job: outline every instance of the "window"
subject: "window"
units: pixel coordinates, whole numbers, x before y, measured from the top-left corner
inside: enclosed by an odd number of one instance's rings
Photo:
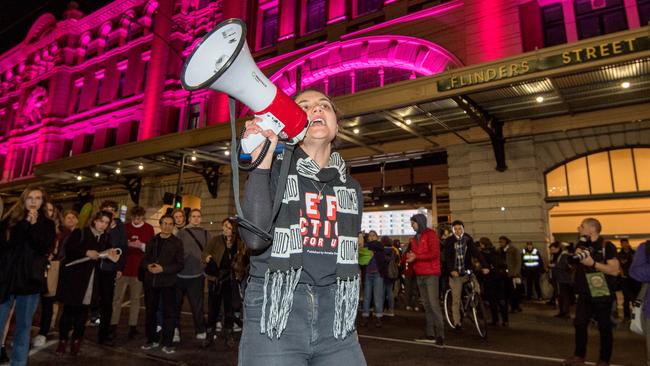
[[[567,42],[563,12],[563,8],[562,4],[554,4],[541,8],[542,14],[542,23],[544,35],[544,46],[547,47],[565,43]]]
[[[104,82],[104,78],[99,78],[97,82],[97,89],[95,99],[95,104],[93,105],[97,106],[100,104],[100,100],[102,92]]]
[[[195,103],[190,106],[189,116],[186,128],[188,130],[194,129],[200,127],[200,123],[201,105],[200,103]]]
[[[88,152],[92,151],[93,144],[94,140],[94,135],[92,134],[85,134],[83,138],[83,143],[82,152]]]
[[[211,0],[199,0],[197,9],[202,9],[206,7],[210,4]]]
[[[148,71],[149,61],[145,61],[144,63],[143,70],[142,82],[141,91],[143,91],[143,93],[146,86],[146,82],[148,74]]]
[[[81,86],[77,86],[76,89],[75,102],[73,112],[75,113],[79,112],[80,108],[80,104],[82,93],[83,88]]]
[[[357,0],[357,15],[362,15],[380,10],[383,4],[383,0]]]
[[[263,11],[262,32],[261,48],[268,47],[274,45],[277,41],[278,36],[279,20],[278,7],[276,6],[271,8],[270,8]]]
[[[111,147],[116,145],[117,137],[117,128],[109,128],[107,131],[106,139],[105,143],[105,147]]]
[[[575,0],[575,6],[576,20],[579,39],[583,39],[624,30],[628,29],[625,9],[624,4],[624,0],[601,0],[597,1],[591,0]],[[595,6],[601,4],[602,2],[603,6]]]
[[[71,139],[66,139],[63,144],[61,156],[63,158],[69,157],[73,155],[73,140]]]
[[[306,32],[308,33],[316,31],[324,28],[326,19],[326,0],[307,0],[306,7]]]
[[[547,197],[557,200],[562,197],[575,196],[626,194],[650,191],[650,174],[647,169],[641,168],[650,165],[650,148],[625,148],[596,153],[570,161],[546,173],[546,181]]]
[[[647,25],[650,21],[650,0],[638,0],[638,8],[640,20],[640,25],[642,26]]]
[[[126,69],[120,71],[118,86],[117,97],[120,98],[124,96],[124,88],[126,81],[125,79],[126,75]]]

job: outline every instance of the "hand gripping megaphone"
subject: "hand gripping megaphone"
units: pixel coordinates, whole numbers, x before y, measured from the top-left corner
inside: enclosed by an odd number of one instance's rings
[[[183,88],[190,91],[207,88],[225,93],[249,107],[262,122],[258,123],[263,130],[270,129],[290,143],[296,143],[303,139],[306,132],[308,121],[307,115],[296,103],[264,76],[255,63],[246,42],[246,26],[242,20],[233,18],[222,22],[202,39],[185,62],[181,76],[181,81]],[[241,140],[242,151],[249,154],[266,139],[260,134],[255,134]]]

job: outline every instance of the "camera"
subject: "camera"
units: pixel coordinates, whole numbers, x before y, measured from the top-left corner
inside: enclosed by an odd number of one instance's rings
[[[576,252],[568,259],[571,264],[577,264],[588,257],[592,256],[593,252],[593,248],[587,245],[588,240],[586,236],[581,236],[577,244],[576,248]],[[578,249],[584,250],[578,253]]]

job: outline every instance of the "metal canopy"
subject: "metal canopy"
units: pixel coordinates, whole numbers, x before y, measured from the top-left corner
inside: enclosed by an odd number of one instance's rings
[[[350,166],[355,166],[417,158],[428,153],[444,150],[450,135],[455,143],[469,142],[469,129],[479,127],[485,132],[481,140],[493,142],[497,159],[504,142],[500,129],[509,121],[525,120],[534,124],[536,119],[558,116],[574,115],[578,113],[650,102],[650,50],[620,55],[586,63],[574,64],[528,75],[520,75],[456,89],[439,91],[438,84],[454,75],[473,72],[487,67],[498,68],[502,66],[601,43],[636,37],[647,37],[650,27],[644,27],[639,29],[528,53],[490,63],[452,70],[434,76],[405,81],[336,98],[335,101],[343,111],[337,147]],[[223,159],[223,164],[229,164],[225,151],[229,149],[230,131],[228,124],[220,124],[99,150],[34,166],[36,178],[6,183],[0,187],[0,192],[16,192],[32,181],[53,183],[64,182],[68,185],[105,185],[107,181],[124,181],[114,173],[118,166],[122,167],[122,176],[177,175],[182,155],[195,150],[210,157],[210,165]],[[208,160],[187,167],[199,173]],[[85,178],[80,182],[75,182],[73,178],[80,173]],[[496,168],[505,169],[505,157]],[[94,179],[94,171],[100,171],[101,179]],[[146,165],[143,171],[137,170],[140,163]],[[630,82],[628,88],[621,87],[624,81]],[[238,130],[243,126],[243,121],[238,121]]]

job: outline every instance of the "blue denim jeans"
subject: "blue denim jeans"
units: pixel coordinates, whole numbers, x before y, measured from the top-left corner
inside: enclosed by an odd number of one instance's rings
[[[239,347],[238,366],[287,366],[366,365],[356,331],[342,339],[334,339],[333,332],[335,285],[321,287],[304,284],[298,284],[295,290],[292,309],[288,319],[287,326],[279,338],[270,339],[267,335],[261,333],[260,322],[263,300],[263,279],[251,278],[246,290],[244,301],[244,325]]]
[[[387,278],[385,278],[384,281],[384,289],[386,305],[388,306],[389,311],[393,311],[395,307],[395,298],[393,294],[393,289],[395,282],[395,280]]]
[[[11,358],[11,366],[23,366],[27,364],[30,342],[30,336],[33,317],[39,302],[40,294],[34,294],[30,295],[11,295],[8,300],[0,305],[0,329],[4,329],[5,323],[9,321],[8,316],[13,302],[15,301],[15,307],[16,327]]]
[[[377,318],[381,318],[383,316],[384,298],[384,281],[379,272],[367,272],[365,278],[364,291],[363,310],[362,317],[369,317],[370,313],[370,306],[374,297],[374,313]]]

